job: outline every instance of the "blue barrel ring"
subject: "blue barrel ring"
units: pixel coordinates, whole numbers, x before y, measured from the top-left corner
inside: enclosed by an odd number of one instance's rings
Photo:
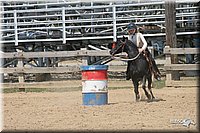
[[[108,69],[108,65],[90,65],[86,66],[81,66],[81,70],[107,70]]]

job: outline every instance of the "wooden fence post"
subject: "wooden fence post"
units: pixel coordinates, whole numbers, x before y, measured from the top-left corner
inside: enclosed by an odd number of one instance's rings
[[[166,80],[165,85],[167,86],[171,86],[171,82],[172,78],[171,71],[166,70]],[[166,54],[165,57],[165,61],[166,59],[165,65],[171,65],[171,54]],[[169,46],[165,46],[165,49],[169,49],[170,47]]]
[[[24,84],[24,73],[19,73],[18,76],[19,87],[19,91],[23,91],[24,92],[25,91]],[[24,69],[23,58],[19,58],[18,61],[17,67],[20,69]],[[21,49],[19,53],[22,53]]]
[[[166,46],[170,46],[172,48],[176,48],[177,46],[176,28],[176,2],[174,1],[165,0],[165,17],[166,33]],[[179,71],[174,71],[170,72],[172,73],[172,79],[175,80],[180,80]],[[177,55],[170,55],[171,57],[171,62],[174,64],[178,63]]]
[[[84,56],[82,58],[82,65],[88,65],[88,57]],[[86,48],[81,48],[82,51],[83,49],[83,51],[88,49]]]

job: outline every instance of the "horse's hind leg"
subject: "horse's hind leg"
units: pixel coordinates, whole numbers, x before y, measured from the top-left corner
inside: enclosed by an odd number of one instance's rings
[[[142,82],[142,87],[145,93],[145,94],[149,100],[151,99],[151,95],[147,92],[146,87],[146,76],[144,76]]]
[[[136,98],[137,103],[138,102],[140,98],[139,92],[138,89],[139,83],[132,80],[134,86],[134,90]]]
[[[152,81],[152,76],[150,76],[146,79],[148,79],[148,88],[152,97],[152,99],[156,99],[155,98],[152,91],[151,87]]]

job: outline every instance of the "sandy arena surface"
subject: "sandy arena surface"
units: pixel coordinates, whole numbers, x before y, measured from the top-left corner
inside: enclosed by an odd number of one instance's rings
[[[198,125],[198,88],[192,87],[194,88],[172,88],[152,89],[157,100],[153,102],[147,102],[141,88],[140,90],[143,100],[139,102],[135,102],[135,97],[133,94],[131,89],[125,89],[109,90],[108,93],[109,97],[108,100],[109,104],[101,106],[82,106],[82,91],[60,92],[42,92],[38,93],[34,92],[27,92],[9,93],[3,94],[4,118],[4,131],[11,130],[31,130],[36,131],[41,130],[52,131],[63,130],[67,131],[74,130],[97,130],[118,131],[127,130],[131,131],[146,130],[170,130],[197,131]],[[187,117],[194,121],[197,125],[190,125],[190,127],[186,127],[181,124],[172,124],[173,121],[186,119]]]

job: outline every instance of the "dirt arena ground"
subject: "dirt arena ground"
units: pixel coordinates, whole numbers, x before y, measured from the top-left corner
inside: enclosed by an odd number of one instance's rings
[[[7,93],[3,94],[4,120],[3,122],[4,126],[4,131],[12,130],[19,131],[17,130],[48,131],[66,131],[77,130],[81,131],[86,130],[92,130],[121,131],[143,131],[148,130],[152,131],[157,130],[162,131],[172,131],[176,130],[189,131],[198,131],[198,119],[199,115],[197,110],[198,106],[198,88],[192,87],[194,88],[170,88],[154,89],[153,91],[156,97],[155,102],[147,102],[141,88],[140,90],[142,97],[142,101],[138,102],[135,102],[135,97],[133,94],[131,89],[117,89],[108,91],[109,98],[108,99],[109,104],[101,106],[82,106],[82,95],[81,91],[59,92],[27,92]],[[173,121],[186,119],[188,118],[194,121],[195,125],[190,125],[190,127],[186,127],[181,124],[172,124]]]

